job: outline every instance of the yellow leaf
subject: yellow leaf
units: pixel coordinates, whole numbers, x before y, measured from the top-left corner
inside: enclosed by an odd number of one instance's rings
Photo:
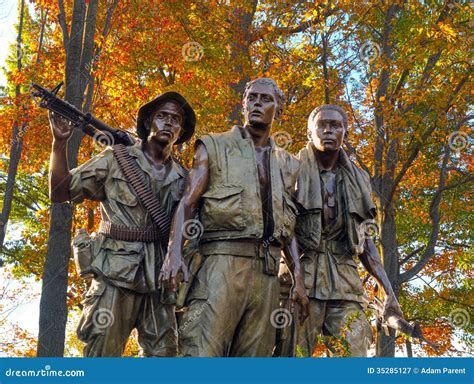
[[[439,23],[439,27],[444,34],[448,36],[455,37],[456,37],[456,32],[448,25],[441,23]]]

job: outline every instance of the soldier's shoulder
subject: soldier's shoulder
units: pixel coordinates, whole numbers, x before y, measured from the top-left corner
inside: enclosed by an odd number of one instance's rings
[[[112,158],[114,156],[113,147],[111,146],[107,146],[106,148],[97,155],[98,156],[106,158]]]
[[[362,169],[356,165],[355,166],[356,172],[359,172],[362,177],[369,183],[370,183],[371,178],[369,173],[366,171]]]
[[[233,128],[223,132],[213,132],[201,135],[198,139],[199,140],[210,140],[208,139],[216,140],[227,139],[233,136]]]
[[[297,156],[300,161],[305,161],[310,158],[310,152],[312,149],[310,146],[310,144],[308,144],[299,151]]]
[[[369,176],[368,172],[361,168],[354,160],[350,158],[348,154],[344,151],[343,156],[344,156],[346,160],[345,161],[350,165],[354,172],[359,173],[357,174],[365,176],[369,177]]]
[[[354,173],[368,181],[370,181],[370,174],[365,170],[361,168],[358,164],[348,157],[348,160],[351,165],[352,169]]]
[[[285,149],[277,146],[275,146],[275,152],[279,158],[283,160],[284,164],[293,172],[295,172],[299,169],[300,163],[299,159],[294,155],[289,152]]]
[[[177,171],[181,176],[187,176],[189,169],[182,164],[177,158],[173,157],[172,160]]]
[[[87,162],[83,164],[89,166],[90,168],[92,164],[93,164],[100,167],[104,167],[114,161],[114,156],[112,147],[108,146],[106,148],[99,153],[93,157]]]
[[[275,151],[282,157],[289,161],[294,161],[298,162],[297,156],[296,156],[292,154],[288,151],[287,150],[276,145],[275,146]]]
[[[236,137],[235,132],[235,127],[225,132],[215,132],[206,134],[199,137],[196,142],[196,145],[200,143],[204,144],[208,153],[210,151],[214,151],[219,152],[219,148],[222,148],[226,146],[233,145],[235,137]]]

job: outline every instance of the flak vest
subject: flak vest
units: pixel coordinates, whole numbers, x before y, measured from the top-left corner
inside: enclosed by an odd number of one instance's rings
[[[369,175],[352,163],[345,152],[341,150],[338,162],[343,180],[341,193],[344,206],[338,208],[343,210],[348,252],[352,255],[358,255],[363,252],[366,235],[366,225],[373,225],[376,214],[376,210],[372,200],[372,195]],[[299,154],[299,158],[301,166],[298,176],[296,191],[296,199],[301,206],[295,229],[295,234],[301,249],[315,251],[321,248],[322,232],[322,214],[323,206],[319,171],[312,144],[308,144],[306,148],[302,149]]]
[[[210,177],[208,189],[202,196],[202,201],[199,212],[204,231],[200,242],[245,239],[262,239],[264,232],[264,219],[254,144],[251,138],[243,138],[239,126],[234,126],[231,130],[224,133],[204,135],[198,141],[205,145],[208,155]],[[270,139],[269,174],[269,181],[271,204],[271,210],[273,221],[273,233],[269,240],[284,245],[292,239],[297,215],[297,208],[292,200],[299,166],[298,160],[286,151],[277,147],[272,139]]]

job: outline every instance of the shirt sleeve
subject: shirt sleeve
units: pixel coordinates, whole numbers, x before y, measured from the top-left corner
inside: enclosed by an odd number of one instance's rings
[[[106,199],[105,187],[105,182],[110,169],[111,163],[113,159],[113,152],[111,148],[108,148],[93,158],[76,168],[70,171],[71,179],[69,189],[71,203],[81,203],[84,199],[88,199],[96,201],[102,201]]]

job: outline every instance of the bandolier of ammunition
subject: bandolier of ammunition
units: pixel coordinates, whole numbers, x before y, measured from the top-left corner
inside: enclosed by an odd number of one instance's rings
[[[143,172],[139,167],[134,158],[129,155],[128,148],[121,144],[113,146],[113,152],[122,171],[130,183],[135,193],[144,207],[150,214],[155,227],[159,232],[159,239],[163,244],[167,244],[170,230],[171,222],[170,217],[163,209],[159,200],[154,194],[152,190],[145,182],[145,176]],[[149,234],[149,236],[156,240],[154,230],[151,230],[147,235],[143,234],[147,239]],[[140,239],[135,239],[131,241],[140,241]],[[187,172],[185,175],[185,181],[187,178]],[[130,232],[134,231],[131,227]]]
[[[116,224],[109,221],[104,221],[104,220],[100,222],[99,233],[116,240],[133,242],[131,241],[149,242],[153,242],[161,240],[161,235],[160,231],[157,226],[137,227],[131,227],[123,225]]]

